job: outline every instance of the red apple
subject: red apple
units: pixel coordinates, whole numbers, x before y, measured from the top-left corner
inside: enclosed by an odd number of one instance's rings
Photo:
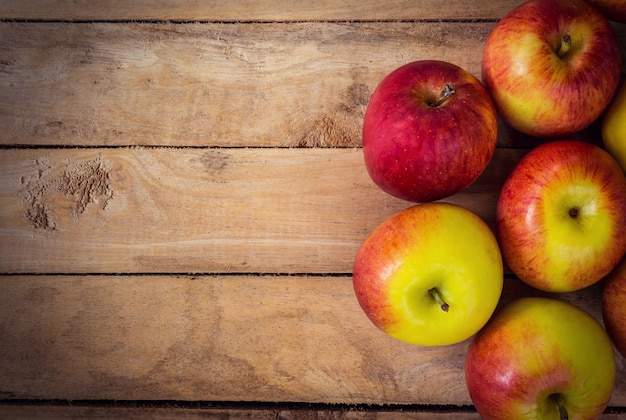
[[[515,8],[499,21],[488,36],[484,49],[482,65],[482,79],[493,97],[497,108],[504,121],[517,130],[538,137],[562,137],[579,131],[588,126],[601,115],[610,102],[618,86],[621,71],[619,47],[615,32],[606,18],[585,0],[530,0]]]
[[[602,292],[602,314],[606,329],[615,346],[622,356],[626,358],[626,259],[625,257],[604,281]]]
[[[481,218],[463,207],[441,202],[420,204],[396,213],[376,228],[363,243],[356,256],[353,269],[353,282],[355,294],[363,311],[376,326],[394,338],[417,345],[438,346],[461,342],[477,332],[491,316],[500,298],[503,284],[503,264],[497,241],[491,230]]]
[[[503,185],[496,207],[496,228],[504,258],[510,268],[521,280],[541,290],[555,292],[565,292],[577,290],[591,285],[606,276],[620,260],[626,251],[626,179],[619,164],[604,150],[590,143],[572,140],[546,142],[532,150],[519,162]]]
[[[484,420],[521,419],[594,419],[600,416],[609,402],[614,386],[616,371],[616,362],[611,341],[599,322],[583,310],[569,303],[553,299],[536,297],[519,299],[505,306],[474,338],[467,351],[465,369],[466,384],[471,398],[478,412]]]
[[[610,20],[621,23],[626,23],[626,1],[622,0],[586,0],[594,6]]]
[[[383,190],[392,195],[408,201],[421,202],[437,200],[453,194],[470,185],[483,171],[492,157],[496,145],[497,131],[497,120],[495,108],[489,94],[479,80],[470,73],[455,65],[440,61],[417,61],[405,65],[393,71],[382,80],[372,95],[364,117],[363,132],[363,151],[366,168],[374,182]]]

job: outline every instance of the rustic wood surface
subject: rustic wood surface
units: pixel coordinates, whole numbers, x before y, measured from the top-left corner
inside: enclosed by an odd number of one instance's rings
[[[27,0],[0,4],[0,418],[203,418],[210,415],[229,418],[440,419],[476,418],[463,379],[464,354],[470,341],[447,347],[423,348],[398,342],[375,329],[360,310],[351,290],[351,263],[361,242],[380,221],[411,204],[386,195],[371,183],[362,162],[360,128],[369,96],[382,77],[399,65],[422,58],[451,61],[479,76],[483,42],[496,21],[521,0],[440,2],[433,0],[382,2],[212,1],[111,1],[88,2]],[[501,125],[497,150],[487,170],[473,186],[445,200],[470,208],[492,225],[499,188],[515,164],[537,141]],[[626,365],[618,356],[618,380],[605,419],[618,419],[626,413]],[[600,320],[599,284],[581,292],[554,296],[578,304]],[[507,273],[502,303],[535,292]],[[626,64],[626,25],[615,25],[623,60]],[[577,136],[597,143],[599,128],[595,125]]]
[[[0,270],[11,273],[124,273],[171,272],[322,273],[349,273],[357,249],[368,234],[389,215],[411,205],[384,194],[371,182],[364,167],[360,149],[299,148],[209,149],[168,148],[52,149],[5,149],[0,157],[0,198],[4,211],[1,217],[4,238],[0,260]],[[500,148],[491,165],[477,182],[465,191],[445,200],[470,208],[491,224],[495,218],[494,200],[504,175],[526,151]]]
[[[497,2],[456,0],[448,0],[443,8],[438,1],[428,0],[395,0],[391,1],[367,0],[356,3],[327,0],[312,2],[308,0],[216,0],[212,1],[192,0],[140,0],[129,2],[122,0],[107,0],[96,2],[77,2],[73,0],[58,0],[54,2],[43,0],[27,0],[16,2],[3,2],[0,6],[0,15],[4,18],[12,19],[113,20],[148,20],[217,21],[237,22],[248,21],[291,21],[311,20],[315,21],[336,20],[418,20],[446,19],[451,20],[476,19],[498,19],[509,10],[519,4],[520,0],[502,0]]]
[[[383,76],[396,67],[412,60],[435,59],[450,61],[479,76],[482,46],[494,22],[294,22],[234,24],[218,23],[118,23],[100,22],[82,23],[18,22],[0,22],[1,53],[0,68],[0,127],[3,133],[0,145],[73,146],[126,146],[131,145],[229,147],[359,147],[362,119],[370,94]],[[512,133],[503,126],[499,136],[499,146],[517,147],[527,145],[529,140]],[[618,31],[622,55],[626,63],[626,32],[621,25]]]

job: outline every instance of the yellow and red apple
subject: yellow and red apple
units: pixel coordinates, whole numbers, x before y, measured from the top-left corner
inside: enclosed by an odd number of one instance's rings
[[[503,185],[496,207],[496,229],[504,259],[512,271],[523,281],[538,289],[551,292],[567,292],[581,289],[599,281],[614,268],[626,252],[626,178],[617,162],[603,149],[587,142],[572,140],[560,140],[545,143],[533,149],[521,159]]]
[[[607,277],[604,281],[602,291],[602,314],[606,329],[615,346],[622,356],[626,358],[626,258],[624,258],[612,272]]]
[[[510,126],[529,135],[548,138],[568,136],[587,127],[601,115],[611,101],[619,82],[621,70],[619,46],[615,32],[606,18],[584,0],[529,0],[511,11],[496,24],[486,40],[482,63],[482,80],[492,95],[499,113]]]
[[[494,311],[501,295],[503,284],[503,262],[496,238],[486,223],[474,213],[460,206],[441,202],[416,205],[393,215],[383,222],[368,236],[357,253],[353,268],[353,284],[356,297],[363,311],[376,326],[394,338],[417,345],[432,346],[455,344],[469,338],[484,326]]]
[[[535,420],[562,419],[595,419],[602,414],[610,399],[615,382],[616,362],[611,341],[600,323],[593,317],[581,309],[569,303],[550,298],[528,297],[518,299],[506,305],[474,338],[467,351],[465,369],[466,384],[471,398],[478,412],[484,420],[521,419]]]
[[[626,171],[626,79],[620,86],[616,94],[608,108],[602,120],[601,129],[601,133],[603,145],[608,152],[618,161],[625,173]],[[626,0],[622,3],[626,6]]]
[[[406,64],[389,73],[377,86],[370,99],[364,118],[362,134],[364,161],[368,172],[374,182],[385,192],[405,200],[415,202],[433,201],[451,195],[468,186],[482,173],[489,162],[495,149],[497,136],[497,117],[493,102],[482,83],[469,72],[451,63],[433,60],[424,60]]]

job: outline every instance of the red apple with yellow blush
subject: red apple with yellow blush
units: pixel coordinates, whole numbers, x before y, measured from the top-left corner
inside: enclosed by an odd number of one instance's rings
[[[576,140],[560,140],[545,143],[533,149],[521,159],[503,185],[496,207],[496,228],[504,258],[512,272],[525,282],[538,289],[550,292],[569,292],[581,289],[598,282],[614,268],[626,252],[626,179],[620,166],[608,152],[593,144]]]
[[[509,125],[522,132],[533,136],[549,138],[564,137],[578,132],[587,127],[600,116],[609,104],[617,88],[621,73],[620,50],[615,32],[608,20],[585,0],[529,0],[512,10],[498,22],[488,36],[484,48],[482,64],[482,79],[494,99],[498,112]]]

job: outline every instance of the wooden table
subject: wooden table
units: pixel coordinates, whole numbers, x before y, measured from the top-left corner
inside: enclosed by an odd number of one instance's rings
[[[147,1],[102,0],[93,2],[26,0],[0,3],[0,275],[0,417],[68,417],[199,418],[209,415],[254,418],[371,418],[456,419],[477,418],[464,383],[463,368],[468,341],[449,347],[423,348],[397,342],[376,329],[361,312],[351,289],[351,264],[361,242],[383,219],[412,204],[389,197],[371,182],[362,163],[360,128],[369,96],[382,77],[401,64],[424,58],[451,61],[479,76],[483,44],[494,23],[521,0],[381,1]],[[446,200],[468,207],[493,226],[496,199],[505,176],[536,141],[501,125],[496,155],[477,183]],[[618,380],[605,419],[623,418],[626,408],[626,366],[618,357]],[[599,286],[581,292],[556,296],[579,305],[600,319]],[[534,292],[508,273],[502,302]],[[615,25],[626,64],[626,25]],[[597,142],[597,124],[580,135]]]

